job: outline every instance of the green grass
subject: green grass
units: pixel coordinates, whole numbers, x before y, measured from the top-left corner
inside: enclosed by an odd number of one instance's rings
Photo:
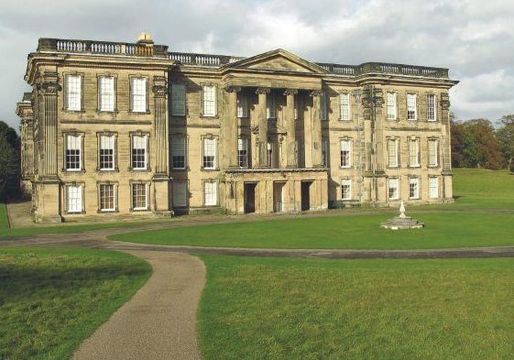
[[[201,349],[205,359],[464,359],[511,359],[514,349],[514,262],[508,259],[426,260],[320,260],[207,256],[201,256],[208,268],[207,281],[199,309],[199,324]]]
[[[6,235],[9,230],[9,224],[6,205],[5,203],[0,203],[0,237]]]
[[[395,232],[379,228],[381,222],[392,216],[391,211],[382,209],[361,211],[353,211],[347,214],[310,218],[277,219],[242,223],[233,223],[188,227],[114,235],[113,239],[133,242],[175,245],[263,248],[299,248],[386,249],[413,249],[492,246],[514,245],[514,176],[505,171],[497,171],[470,169],[455,169],[455,191],[457,199],[455,204],[414,207],[409,207],[408,212],[427,224],[425,229]]]
[[[67,359],[74,349],[142,286],[151,273],[151,267],[146,262],[126,254],[111,251],[74,248],[34,248],[0,249],[0,359]]]

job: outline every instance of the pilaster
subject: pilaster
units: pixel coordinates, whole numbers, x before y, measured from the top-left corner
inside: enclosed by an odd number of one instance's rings
[[[312,98],[311,121],[311,134],[312,142],[310,152],[311,150],[311,167],[323,167],[322,160],[321,145],[322,141],[321,120],[320,114],[321,98],[321,91],[313,91],[309,94]],[[306,166],[308,167],[306,160]]]
[[[41,116],[42,123],[40,127],[43,131],[44,135],[44,152],[41,177],[53,180],[57,178],[58,169],[57,162],[57,97],[58,93],[61,89],[61,87],[58,83],[58,76],[57,72],[46,71],[43,75],[43,80],[40,86],[43,97],[43,110]]]
[[[286,101],[285,118],[287,135],[286,136],[286,161],[287,167],[292,168],[298,167],[298,155],[296,137],[296,131],[295,110],[294,112],[295,104],[295,97],[298,93],[298,91],[293,89],[288,89],[283,93],[286,97]]]

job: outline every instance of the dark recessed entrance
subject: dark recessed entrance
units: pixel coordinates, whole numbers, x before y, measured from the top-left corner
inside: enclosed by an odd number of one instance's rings
[[[255,211],[255,191],[256,183],[245,183],[244,186],[244,212],[247,213],[254,213]]]
[[[301,185],[301,209],[302,211],[306,211],[310,209],[310,186],[313,182],[302,182]]]

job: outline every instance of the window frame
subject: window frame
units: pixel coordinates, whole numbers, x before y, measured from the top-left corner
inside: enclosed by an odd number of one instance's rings
[[[407,109],[407,120],[410,121],[416,121],[418,120],[417,101],[417,94],[413,93],[407,93],[406,103]],[[412,98],[414,103],[413,106],[413,111],[411,107],[410,109],[409,100],[411,98]],[[409,115],[410,112],[413,112],[414,114],[412,118]]]
[[[420,181],[419,177],[409,177],[409,199],[414,200],[419,200],[420,198]],[[412,185],[416,185],[415,189],[416,191],[414,195],[412,193]]]
[[[218,116],[218,107],[217,103],[218,101],[217,86],[213,84],[203,84],[202,87],[202,91],[201,116],[203,117],[214,118]],[[206,90],[207,88],[212,89],[213,100],[207,100],[206,97]],[[212,103],[212,113],[207,113],[206,110],[206,105],[208,101]]]
[[[118,210],[118,184],[113,182],[100,182],[97,184],[98,198],[98,212],[103,213],[110,213],[117,212]],[[113,208],[102,208],[102,187],[104,186],[112,186],[113,192],[112,197],[113,195]]]
[[[149,95],[149,78],[145,76],[134,75],[129,77],[129,87],[130,113],[135,114],[145,114],[149,113],[149,103],[148,99]],[[145,93],[143,97],[144,99],[144,109],[138,110],[140,109],[135,109],[135,91],[134,82],[140,80],[144,80],[144,87],[142,87]]]
[[[98,149],[97,153],[98,159],[97,164],[98,162],[97,170],[103,172],[118,171],[117,162],[117,134],[108,132],[101,132],[97,134],[97,140]],[[112,160],[112,168],[102,167],[102,137],[112,137],[113,146],[112,151],[113,149]]]
[[[239,91],[238,93],[237,91],[237,97],[236,102],[237,100],[236,109],[236,114],[237,118],[241,119],[248,118],[249,116],[249,98],[247,93],[243,91]]]
[[[398,110],[397,105],[398,107],[397,96],[397,92],[389,91],[386,95],[386,119],[390,121],[396,121],[398,118]],[[391,95],[392,101],[393,99],[392,104],[389,103],[390,97]],[[394,112],[390,113],[390,109],[394,110],[392,111]]]
[[[340,115],[339,120],[342,121],[351,121],[351,97],[349,92],[343,92],[339,94],[340,109]],[[346,98],[347,102],[346,104],[344,103],[343,98]],[[345,106],[346,108],[346,117],[344,116],[345,114]]]
[[[201,166],[202,170],[213,171],[217,170],[218,168],[218,138],[213,136],[204,136],[201,141],[202,151]],[[213,156],[211,155],[206,155],[206,141],[213,141],[214,143],[214,153],[212,162],[212,166],[206,167],[206,156]]]
[[[99,112],[112,113],[117,112],[117,78],[115,75],[107,74],[97,75],[97,111]],[[103,108],[104,102],[102,99],[103,95],[102,91],[103,89],[102,82],[106,79],[112,79],[112,109],[107,109]]]
[[[437,122],[437,96],[434,94],[427,94],[427,121],[430,122]],[[431,111],[430,110],[431,108],[430,99],[433,99],[433,105],[432,103],[433,109],[433,116],[431,119],[430,115]]]
[[[428,167],[432,168],[436,168],[439,167],[439,139],[435,138],[430,138],[429,137],[427,146],[428,148]],[[434,153],[432,153],[432,151],[431,144],[435,144],[435,148],[433,149]],[[435,162],[433,164],[432,161],[434,158]]]
[[[237,150],[238,162],[238,167],[241,168],[249,168],[249,150],[248,144],[249,142],[247,137],[246,136],[242,136],[238,138],[238,146]],[[244,154],[240,153],[244,151]]]
[[[172,207],[175,208],[184,208],[188,207],[188,181],[186,180],[173,180],[172,185]],[[177,185],[181,183],[184,187],[184,200],[183,205],[181,204],[177,204],[175,203],[176,195],[176,185]]]
[[[431,199],[439,199],[440,197],[440,184],[439,177],[437,176],[429,176],[428,193],[428,197]],[[433,189],[435,188],[435,196],[433,196],[432,189]],[[431,186],[433,185],[432,182],[432,181],[435,180],[435,187]]]
[[[410,169],[411,168],[417,168],[421,167],[420,154],[420,139],[418,138],[412,139],[414,138],[409,138],[408,143],[409,164]],[[414,142],[416,145],[416,162],[412,164],[413,155],[412,157],[411,146]]]
[[[353,199],[352,192],[352,180],[350,179],[342,179],[341,182],[341,200],[344,201],[349,201]],[[348,188],[348,197],[343,196],[345,195],[344,188],[344,187],[347,186]]]
[[[64,132],[63,134],[64,140],[64,144],[63,148],[64,152],[63,161],[63,172],[81,172],[85,171],[84,166],[84,155],[83,157],[84,149],[84,145],[85,137],[84,133],[70,132]],[[68,165],[68,156],[78,156],[74,155],[68,154],[69,147],[68,142],[68,137],[72,137],[79,138],[78,161],[79,168],[70,168]],[[73,149],[76,150],[78,149]]]
[[[387,141],[387,163],[389,168],[399,168],[400,166],[400,158],[399,160],[400,154],[400,140],[397,138],[388,138]],[[396,156],[391,156],[390,147],[390,143],[394,143],[395,155]],[[395,160],[394,164],[391,163],[391,159],[395,158]]]
[[[150,193],[149,189],[150,185],[148,182],[139,181],[135,181],[130,183],[130,200],[131,208],[130,210],[135,212],[144,211],[149,211],[150,209],[149,193]],[[145,193],[145,206],[141,207],[140,206],[136,207],[135,204],[135,194],[134,192],[137,186],[138,188],[139,186],[143,186]]]
[[[203,203],[204,207],[211,207],[218,206],[219,202],[219,194],[218,183],[216,180],[212,179],[213,180],[207,180],[203,181]],[[207,203],[207,186],[213,186],[215,197],[215,202],[213,203]]]
[[[187,140],[187,136],[183,134],[172,134],[170,140],[171,144],[171,169],[174,170],[185,170],[188,168],[187,147],[188,142]],[[175,148],[177,141],[177,139],[182,139],[183,141],[183,145],[182,149],[183,153],[183,165],[182,167],[178,166],[175,166],[175,158],[177,158],[181,156],[179,155],[175,155]]]
[[[63,108],[64,110],[70,112],[84,112],[84,103],[83,99],[84,93],[84,74],[80,73],[68,73],[64,75],[64,88],[63,97],[64,95]],[[70,86],[69,82],[70,78],[74,78],[74,77],[78,78],[80,82],[78,89],[79,89],[78,98],[78,108],[70,108]]]
[[[275,93],[272,88],[266,95],[266,117],[268,120],[272,120],[276,119],[277,114],[277,104],[276,93]]]
[[[172,83],[170,87],[171,92],[170,101],[171,101],[170,112],[171,116],[176,117],[181,117],[186,116],[187,110],[187,88],[185,84],[179,83]],[[177,93],[179,94],[183,94],[183,98],[179,99],[175,98]],[[175,103],[176,105],[177,101],[180,106],[178,110],[183,110],[178,112]],[[180,88],[184,90],[181,92],[182,90],[178,92],[176,90]]]
[[[149,161],[150,151],[149,152],[150,144],[150,137],[148,133],[134,132],[130,134],[130,170],[135,171],[150,171]],[[135,151],[134,142],[134,138],[141,137],[145,138],[145,144],[146,144],[144,156],[144,167],[134,167],[134,149]]]
[[[340,168],[346,169],[351,168],[352,168],[352,163],[353,163],[352,159],[353,153],[353,142],[351,139],[343,138],[342,140],[341,138],[339,142],[340,146]],[[347,160],[348,164],[343,165],[343,151],[348,151]],[[343,144],[344,142],[348,143],[348,150],[343,150]]]
[[[396,177],[394,178],[388,178],[387,183],[387,187],[388,191],[387,195],[389,200],[399,200],[400,198],[400,179]],[[396,186],[396,195],[395,197],[391,197],[392,182],[395,182]]]
[[[74,215],[75,214],[84,214],[85,212],[84,199],[85,192],[84,191],[84,183],[78,183],[72,182],[74,183],[65,183],[63,187],[64,187],[64,196],[65,210],[66,214]],[[71,210],[70,207],[70,194],[69,190],[71,187],[78,188],[79,188],[80,200],[80,210]]]

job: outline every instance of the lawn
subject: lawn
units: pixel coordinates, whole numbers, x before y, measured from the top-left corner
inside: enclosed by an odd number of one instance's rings
[[[455,204],[414,207],[408,207],[408,212],[427,224],[425,229],[396,232],[379,228],[379,224],[393,215],[389,212],[382,209],[361,211],[353,211],[347,214],[343,212],[336,216],[310,217],[299,217],[291,219],[277,219],[262,221],[219,224],[169,229],[114,235],[112,239],[133,242],[174,245],[213,246],[259,248],[314,248],[321,249],[330,248],[353,249],[415,249],[514,245],[514,176],[505,171],[495,171],[471,169],[457,169],[455,176],[455,190],[457,199]]]
[[[68,359],[74,349],[142,286],[151,273],[150,265],[139,259],[119,252],[74,248],[34,248],[0,249],[0,359]]]
[[[201,256],[208,268],[207,279],[199,311],[200,347],[205,359],[467,359],[512,359],[514,347],[514,260],[505,259],[425,260],[321,260],[262,258],[219,256]]]

